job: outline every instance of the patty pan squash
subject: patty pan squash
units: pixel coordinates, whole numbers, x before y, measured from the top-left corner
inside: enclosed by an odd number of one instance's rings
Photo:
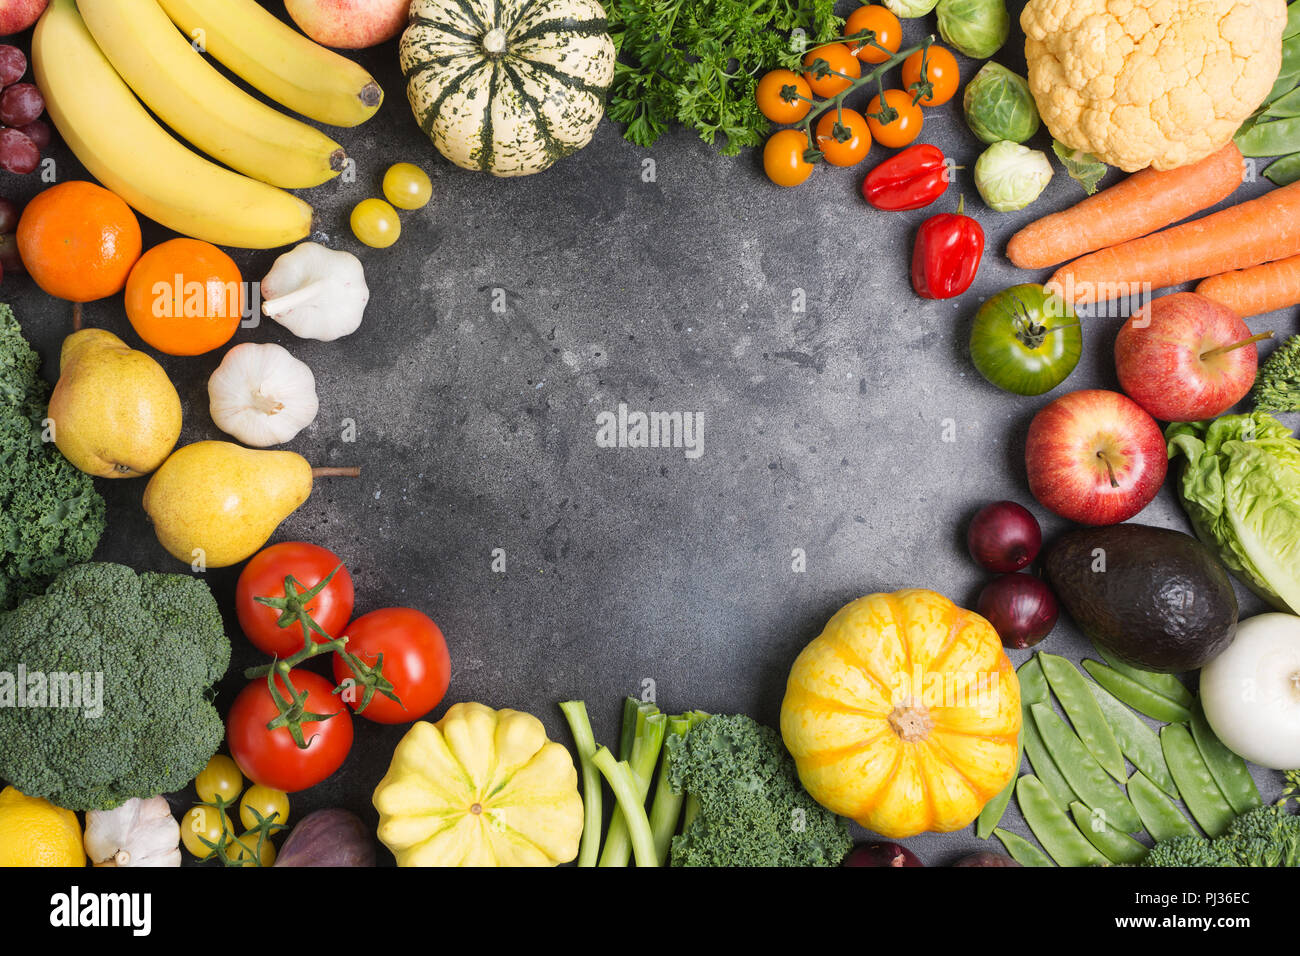
[[[458,703],[437,724],[421,721],[413,725],[396,747],[389,770],[374,792],[373,803],[380,815],[378,838],[393,852],[399,866],[553,866],[576,858],[583,824],[583,807],[572,757],[564,746],[548,740],[542,722],[530,714],[508,709],[496,710],[479,703]]]
[[[916,589],[867,595],[842,607],[797,658],[790,673],[781,713],[781,732],[806,790],[822,805],[887,838],[899,839],[927,831],[948,832],[966,827],[1017,772],[1021,712],[1018,680],[992,625],[933,591]]]
[[[1282,33],[1288,14],[1283,0],[1029,0],[1021,14],[1029,82],[1045,126],[1067,147],[1090,153],[1103,162],[1131,172],[1150,166],[1161,171],[1193,163],[1221,149],[1268,94],[1281,68]]]

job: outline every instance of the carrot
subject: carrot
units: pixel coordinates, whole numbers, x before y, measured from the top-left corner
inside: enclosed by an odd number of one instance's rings
[[[1196,287],[1196,292],[1229,307],[1243,318],[1300,304],[1300,255],[1241,270],[1220,274],[1204,280]]]
[[[1196,164],[1166,171],[1142,170],[1070,208],[1041,218],[1016,233],[1007,244],[1007,255],[1013,264],[1024,269],[1047,267],[1065,262],[1087,253],[1152,233],[1213,205],[1230,195],[1243,180],[1243,158],[1232,142]]]
[[[1300,255],[1300,182],[1272,190],[1262,196],[1202,218],[1086,255],[1057,270],[1046,286],[1074,305],[1135,295],[1232,270]]]

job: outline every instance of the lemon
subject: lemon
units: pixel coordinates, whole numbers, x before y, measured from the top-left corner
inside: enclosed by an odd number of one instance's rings
[[[28,797],[10,785],[0,792],[0,866],[11,867],[45,866],[50,867],[85,866],[81,827],[73,811],[58,808],[44,799]]]

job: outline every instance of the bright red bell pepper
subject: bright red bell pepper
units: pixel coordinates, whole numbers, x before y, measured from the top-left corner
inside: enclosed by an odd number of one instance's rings
[[[929,205],[944,193],[951,178],[950,165],[941,150],[930,144],[917,144],[906,149],[875,167],[865,178],[862,188],[864,198],[874,207],[888,211],[912,210]]]
[[[984,247],[984,233],[978,221],[964,214],[964,196],[956,213],[941,213],[928,218],[919,228],[914,245],[911,274],[913,287],[920,297],[930,299],[947,299],[961,295],[970,287],[978,271]]]

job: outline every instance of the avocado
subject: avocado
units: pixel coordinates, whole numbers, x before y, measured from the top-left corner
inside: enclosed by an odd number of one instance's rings
[[[1191,536],[1178,531],[1135,524],[1122,524],[1107,527],[1079,529],[1065,534],[1050,547],[1045,559],[1046,575],[1062,606],[1089,638],[1123,662],[1148,671],[1174,673],[1198,669],[1219,654],[1234,639],[1239,607],[1228,573],[1209,549]]]

